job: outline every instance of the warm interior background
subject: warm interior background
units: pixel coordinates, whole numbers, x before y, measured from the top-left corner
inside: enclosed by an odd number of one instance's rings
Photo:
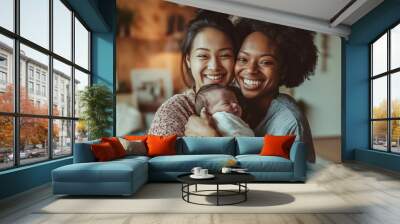
[[[195,14],[197,9],[160,0],[143,1],[139,0],[117,0],[118,16],[117,49],[117,136],[129,133],[145,133],[152,120],[155,112],[162,102],[174,94],[184,91],[185,87],[181,75],[180,67],[181,55],[179,49],[180,43],[184,34],[186,25]],[[313,76],[298,88],[281,90],[292,95],[304,109],[311,126],[317,152],[320,156],[335,161],[340,161],[341,111],[341,39],[335,36],[320,34],[316,34],[315,42],[319,50],[319,58],[317,68]]]

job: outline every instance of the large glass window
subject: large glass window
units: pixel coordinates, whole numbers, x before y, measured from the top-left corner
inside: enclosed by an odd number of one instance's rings
[[[14,24],[13,20],[14,16],[14,0],[1,0],[0,3],[0,26],[11,31],[15,30],[14,29]]]
[[[75,70],[75,117],[80,117],[81,112],[81,108],[79,106],[81,92],[89,85],[89,74],[82,72],[78,70]]]
[[[72,121],[70,120],[66,120],[56,119],[58,120],[53,120],[53,149],[54,147],[53,153],[53,157],[58,157],[71,154],[72,152]]]
[[[27,117],[20,118],[20,122],[19,131],[20,129],[19,150],[20,160],[21,164],[25,164],[32,163],[49,159],[48,130],[49,132],[48,123],[48,119]]]
[[[400,88],[399,90],[400,82],[400,24],[390,29],[382,35],[370,45],[371,59],[371,77],[370,79],[371,85],[371,149],[395,153],[400,153]]]
[[[50,84],[44,79],[43,88],[41,86],[41,74],[46,77],[48,73],[49,56],[23,44],[20,44],[20,83],[20,112],[24,114],[33,115],[31,114],[47,115],[49,106],[49,98],[44,96],[43,95],[43,89]],[[37,76],[35,81],[36,83],[36,89],[33,94],[29,94],[29,82],[27,78],[30,75],[26,74],[27,69],[25,68],[32,66],[35,68]],[[33,105],[30,100],[40,101],[39,105]]]
[[[53,36],[54,52],[58,54],[67,59],[71,60],[71,56],[72,50],[71,52],[72,44],[71,40],[72,38],[72,25],[71,21],[72,17],[72,12],[59,0],[53,0],[53,9],[54,7],[53,16],[53,24],[54,22]]]
[[[14,50],[14,44],[12,39],[0,34],[0,77],[0,92],[0,112],[14,112],[14,81],[13,83],[14,78],[14,74],[12,66],[13,65],[12,60],[14,56],[13,52]]]
[[[13,141],[14,135],[13,128],[14,130],[13,121],[13,117],[11,116],[4,116],[0,115],[0,137],[1,135],[0,142],[0,170],[8,168],[13,167],[14,163],[14,149],[13,151],[14,146]]]
[[[45,13],[49,11],[49,0],[34,0],[36,1],[28,0],[20,0],[20,34],[25,38],[45,48],[49,49],[49,13]]]
[[[90,84],[90,32],[85,24],[78,18],[64,0],[19,0],[17,5],[14,0],[0,0],[0,128],[0,170],[12,168],[72,155],[74,142],[79,135],[81,140],[86,138],[86,126],[79,119],[79,107],[75,107],[79,102],[78,93]],[[13,23],[20,20],[18,24]]]
[[[89,33],[88,31],[76,17],[75,20],[75,63],[86,69],[90,68],[89,67]]]
[[[72,71],[71,66],[65,64],[55,59],[53,61],[54,70],[53,68],[53,114],[58,116],[67,117],[72,117],[72,88],[68,88],[72,86]],[[61,108],[65,108],[64,112]],[[67,88],[64,86],[69,86]]]

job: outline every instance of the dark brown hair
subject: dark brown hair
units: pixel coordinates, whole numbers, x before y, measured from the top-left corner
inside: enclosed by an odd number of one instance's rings
[[[197,34],[205,28],[214,28],[222,32],[231,40],[234,55],[235,59],[238,51],[237,37],[235,28],[231,21],[228,19],[228,15],[220,13],[212,12],[204,10],[200,10],[196,17],[188,23],[186,34],[182,42],[181,47],[182,58],[181,67],[184,82],[186,86],[191,88],[195,88],[194,79],[186,63],[185,59],[186,55],[190,54],[191,49],[193,41]]]
[[[223,89],[224,90],[228,91],[232,91],[235,95],[241,107],[242,106],[243,108],[244,103],[244,99],[242,94],[239,88],[234,86],[224,86],[220,84],[210,84],[206,85],[203,85],[197,92],[195,96],[195,111],[197,115],[201,115],[200,114],[202,108],[207,106],[207,102],[208,102],[206,95],[208,93],[213,90]]]
[[[275,46],[278,52],[278,60],[279,66],[278,70],[281,77],[280,85],[284,85],[290,88],[298,86],[311,76],[314,72],[317,61],[317,57],[318,52],[314,42],[314,32],[304,30],[265,22],[249,19],[240,19],[236,26],[239,41],[240,40],[241,44],[248,35],[254,32],[260,32],[270,39]]]

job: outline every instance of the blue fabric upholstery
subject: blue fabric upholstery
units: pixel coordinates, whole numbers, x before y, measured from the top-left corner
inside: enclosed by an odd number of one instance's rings
[[[207,154],[218,154],[235,155],[235,139],[232,137],[184,137],[179,139],[178,144],[179,144],[178,148],[178,154],[190,155]]]
[[[104,195],[129,195],[135,193],[141,186],[147,182],[148,178],[148,166],[146,158],[132,158],[130,159],[122,159],[113,161],[103,162],[77,163],[58,168],[52,171],[53,183],[53,190],[54,194],[87,195],[95,195],[99,194]]]
[[[237,137],[236,140],[237,144],[236,145],[236,155],[254,154],[258,154],[260,153],[264,143],[264,138],[262,137]]]
[[[95,141],[91,141],[80,143],[75,143],[74,147],[73,158],[73,162],[76,163],[95,162],[96,160],[91,150],[91,144],[96,144],[100,143],[100,140],[93,140]]]
[[[263,137],[239,137],[235,139],[230,137],[184,137],[177,140],[177,155],[169,156],[162,156],[151,158],[144,156],[129,156],[112,161],[104,162],[96,162],[89,145],[100,142],[98,140],[89,142],[75,144],[74,157],[74,164],[69,165],[55,169],[52,173],[54,194],[87,195],[130,195],[134,193],[144,184],[148,181],[175,181],[178,175],[189,172],[194,167],[199,166],[208,169],[212,172],[217,172],[231,159],[236,159],[241,167],[246,168],[256,177],[256,181],[306,181],[306,160],[307,150],[303,142],[295,141],[290,152],[290,160],[281,157],[263,156],[258,155],[263,145]]]
[[[247,155],[240,155],[236,156],[237,161],[238,160],[240,167],[249,169],[248,170],[248,171],[253,172],[292,172],[293,170],[293,165],[292,161],[289,160],[282,157],[272,156],[271,156],[249,155],[251,154]]]
[[[210,154],[208,155],[186,155],[164,156],[155,157],[149,160],[149,180],[157,182],[162,181],[176,181],[176,177],[181,174],[189,173],[193,167],[200,167],[205,168],[209,170],[209,172],[219,172],[222,167],[226,165],[228,160],[234,160],[235,158],[230,155],[222,155]]]
[[[306,180],[307,166],[307,148],[304,143],[299,141],[295,141],[292,146],[291,149],[290,154],[290,158],[294,165],[293,170],[293,176],[294,180],[300,181],[304,181]]]
[[[149,174],[149,181],[152,182],[176,182],[179,175],[188,173],[189,172],[185,172],[161,171],[150,171]]]
[[[221,155],[211,154],[209,155],[181,155],[165,156],[161,156],[155,157],[149,160],[149,168],[150,172],[157,171],[161,171],[170,172],[168,171],[177,172],[190,172],[193,167],[201,167],[206,168],[213,172],[219,171],[223,166],[227,164],[227,161],[231,159],[236,159],[230,155]]]
[[[151,157],[143,156],[129,155],[131,156],[126,156],[126,157],[111,161],[114,162],[125,162],[129,163],[133,160],[131,159],[138,160],[145,162],[149,162],[148,161],[150,158]]]

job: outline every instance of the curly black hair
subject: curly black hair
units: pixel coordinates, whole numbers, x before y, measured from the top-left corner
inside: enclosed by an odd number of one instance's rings
[[[229,19],[229,15],[221,13],[214,12],[206,10],[199,10],[198,14],[188,23],[187,27],[187,31],[185,36],[181,44],[182,61],[181,68],[183,80],[187,87],[191,87],[194,88],[194,79],[191,74],[185,61],[185,56],[189,54],[191,50],[193,41],[198,33],[204,29],[209,27],[214,28],[224,33],[230,39],[233,49],[235,58],[238,51],[238,43],[237,39],[236,30],[233,24]]]
[[[314,74],[315,67],[317,62],[318,54],[318,50],[314,43],[314,37],[315,33],[310,31],[260,21],[242,18],[236,24],[238,39],[241,44],[248,35],[254,32],[261,32],[273,42],[278,52],[279,72],[281,76],[280,86],[284,85],[290,88],[292,87],[296,87],[303,83],[305,79],[309,79],[309,76]]]

